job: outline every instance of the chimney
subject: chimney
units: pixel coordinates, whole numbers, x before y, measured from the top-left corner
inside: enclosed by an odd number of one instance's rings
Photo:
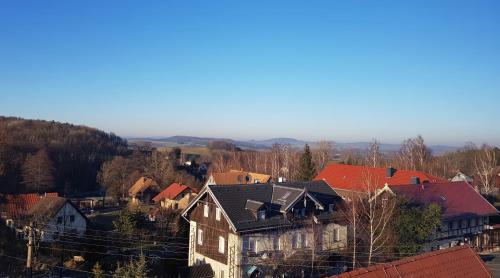
[[[386,177],[389,178],[393,177],[394,173],[395,175],[396,169],[391,166],[387,168],[386,173]]]
[[[410,179],[410,183],[414,185],[419,185],[420,183],[420,178],[418,177],[413,177]]]

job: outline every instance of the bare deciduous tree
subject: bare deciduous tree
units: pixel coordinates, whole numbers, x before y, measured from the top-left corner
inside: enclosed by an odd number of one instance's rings
[[[377,186],[379,183],[374,178],[367,174],[364,178],[364,184],[365,190],[364,194],[359,194],[359,212],[363,222],[361,226],[364,230],[368,257],[368,265],[372,264],[374,258],[381,255],[386,251],[387,245],[390,241],[393,233],[390,227],[395,212],[396,204],[392,198],[385,198],[384,196],[380,195]]]
[[[397,156],[400,166],[406,169],[417,170],[424,170],[427,162],[431,160],[432,156],[431,151],[425,144],[422,136],[419,135],[415,138],[410,138],[404,141],[403,142]]]
[[[368,150],[368,153],[366,158],[367,162],[367,164],[371,167],[379,167],[381,163],[382,157],[382,155],[380,151],[380,143],[375,139],[373,139]]]
[[[130,163],[127,159],[121,156],[117,156],[111,160],[104,163],[98,175],[98,180],[106,189],[107,193],[114,197],[118,198],[120,197],[124,199],[130,184],[136,181],[135,180],[131,181],[129,179],[129,174],[131,174]]]
[[[346,198],[346,201],[342,207],[339,211],[343,218],[346,222],[349,230],[351,230],[348,244],[352,258],[351,265],[352,269],[355,269],[357,264],[358,240],[360,236],[360,208],[360,202],[361,198],[355,194],[358,193],[354,193]]]
[[[497,162],[495,149],[492,147],[484,144],[479,151],[474,160],[474,166],[477,177],[479,181],[479,186],[478,190],[482,193],[488,195],[492,194],[495,190],[495,186],[493,183],[494,168],[496,167]]]
[[[313,150],[313,157],[315,157],[315,164],[317,165],[318,169],[318,170],[322,170],[328,163],[330,161],[332,150],[332,146],[330,142],[326,141],[322,141],[318,142],[317,150]]]
[[[42,149],[34,155],[29,154],[26,159],[22,167],[23,183],[27,185],[31,189],[40,192],[49,189],[53,184],[54,179],[53,174],[54,169],[53,164],[46,150]]]

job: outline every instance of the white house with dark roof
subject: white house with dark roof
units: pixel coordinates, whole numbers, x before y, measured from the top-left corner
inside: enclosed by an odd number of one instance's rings
[[[54,196],[49,196],[42,199],[33,206],[29,211],[30,221],[34,223],[34,227],[41,234],[41,241],[49,242],[54,240],[63,235],[69,235],[77,237],[83,236],[86,231],[88,220],[84,214],[74,205],[69,200],[65,198]]]
[[[283,267],[280,262],[302,258],[310,258],[313,253],[318,256],[343,249],[347,244],[347,226],[341,223],[337,214],[337,208],[342,204],[342,198],[322,180],[308,183],[250,184],[227,186],[207,185],[182,213],[183,217],[190,222],[189,247],[189,266],[206,263],[210,264],[217,278],[228,277],[260,277],[264,275],[273,275],[278,268]]]

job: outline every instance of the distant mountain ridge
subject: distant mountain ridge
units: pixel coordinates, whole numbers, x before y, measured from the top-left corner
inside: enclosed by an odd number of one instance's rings
[[[148,142],[156,146],[166,146],[170,147],[181,146],[207,146],[210,141],[224,141],[232,143],[238,147],[244,149],[256,149],[254,150],[270,149],[275,144],[288,144],[293,148],[302,148],[306,143],[313,147],[319,142],[315,141],[309,141],[283,137],[284,138],[273,138],[262,140],[236,140],[228,138],[203,137],[189,136],[171,136],[169,137],[150,137],[128,138],[126,139],[131,143]],[[363,151],[369,148],[371,142],[344,142],[328,141],[336,148],[340,150],[350,150],[348,149]],[[431,145],[430,147],[433,153],[437,155],[452,151],[457,151],[459,147],[444,145]],[[393,153],[398,151],[401,145],[397,144],[380,143],[380,150],[385,153]]]

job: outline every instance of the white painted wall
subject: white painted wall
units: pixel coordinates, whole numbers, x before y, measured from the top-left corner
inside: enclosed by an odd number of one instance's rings
[[[59,211],[47,224],[43,229],[41,240],[44,241],[52,241],[54,238],[54,233],[62,234],[64,230],[65,232],[75,231],[77,236],[83,236],[86,230],[86,226],[87,224],[86,220],[73,206],[68,203],[66,203]],[[58,223],[58,218],[61,217],[62,223]],[[74,220],[71,222],[71,216],[74,216]]]

